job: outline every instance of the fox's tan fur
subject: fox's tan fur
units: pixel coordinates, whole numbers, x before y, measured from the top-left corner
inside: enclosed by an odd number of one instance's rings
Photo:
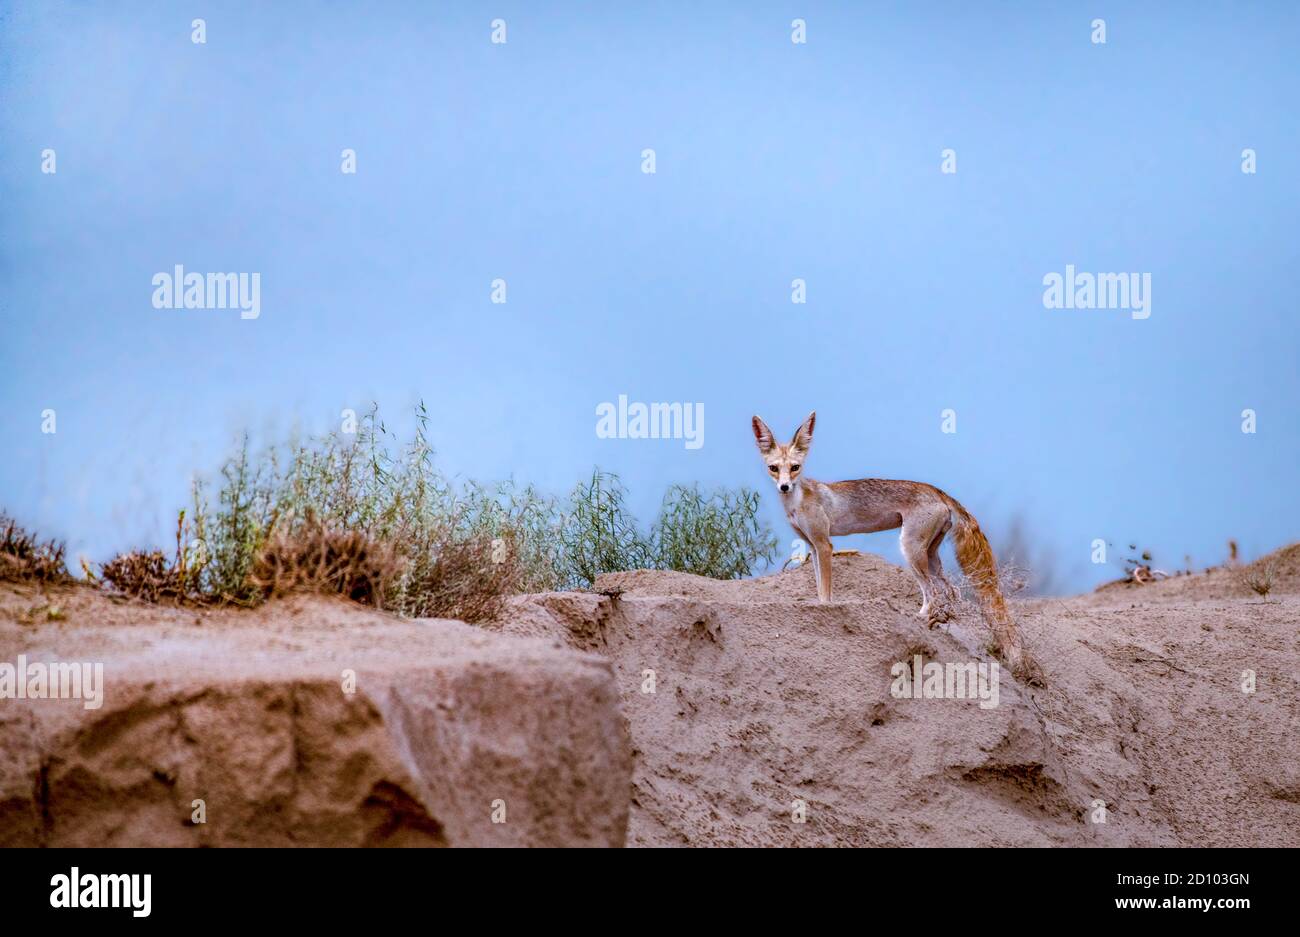
[[[922,593],[922,605],[918,615],[931,625],[951,619],[958,593],[945,577],[938,551],[945,536],[952,531],[957,561],[977,592],[997,649],[1014,671],[1022,671],[1027,665],[1016,628],[1000,589],[994,555],[975,518],[957,500],[930,484],[902,480],[866,479],[825,483],[813,480],[802,472],[815,427],[815,411],[803,422],[788,445],[778,444],[769,427],[756,415],[752,421],[756,443],[778,490],[785,513],[798,535],[812,547],[819,601],[828,602],[832,599],[832,536],[874,532],[902,527],[900,540],[903,556]]]

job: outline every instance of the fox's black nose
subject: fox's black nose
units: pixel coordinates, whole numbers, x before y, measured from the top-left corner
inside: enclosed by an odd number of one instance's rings
[[[779,485],[780,492],[788,492],[791,486],[787,483],[783,483]]]

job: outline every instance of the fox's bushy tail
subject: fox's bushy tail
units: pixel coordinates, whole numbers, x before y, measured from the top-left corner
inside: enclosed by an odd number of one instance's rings
[[[989,543],[975,518],[957,500],[947,497],[954,514],[952,534],[957,559],[963,572],[978,595],[983,614],[991,630],[996,651],[1018,677],[1037,676],[1038,669],[1022,646],[1018,629],[1008,610],[1000,585],[996,560]]]

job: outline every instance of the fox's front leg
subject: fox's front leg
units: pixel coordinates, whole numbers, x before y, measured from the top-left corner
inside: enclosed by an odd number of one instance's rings
[[[832,597],[832,564],[833,548],[829,538],[814,541],[815,575],[819,600],[823,603],[830,602]]]

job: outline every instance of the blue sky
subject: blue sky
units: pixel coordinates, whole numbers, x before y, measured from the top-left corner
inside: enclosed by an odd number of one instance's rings
[[[670,482],[761,486],[767,516],[786,544],[790,535],[753,447],[748,420],[756,412],[785,435],[814,407],[820,419],[808,473],[824,480],[875,475],[932,481],[964,502],[995,535],[1016,514],[1073,591],[1116,575],[1089,562],[1093,539],[1141,543],[1167,568],[1219,561],[1231,536],[1249,557],[1300,537],[1297,317],[1299,189],[1295,4],[833,4],[792,4],[0,3],[0,507],[98,560],[123,547],[166,543],[193,471],[212,472],[244,428],[260,439],[337,428],[339,411],[376,401],[398,426],[423,397],[443,467],[466,478],[515,477],[561,493],[595,465],[620,473],[646,516]],[[151,278],[179,263],[191,270],[260,272],[262,315],[243,321],[236,310],[154,309]],[[619,397],[704,404],[706,442],[596,438],[596,406]],[[1042,278],[1070,264],[1082,271],[1151,273],[1151,313],[1044,308]],[[895,534],[849,541],[898,560]],[[807,20],[807,44],[789,41],[793,18]],[[491,19],[507,21],[507,43],[490,43]],[[343,148],[357,151],[357,173],[339,172]],[[807,303],[790,303],[792,279],[807,281]],[[508,282],[508,303],[489,301],[496,277]],[[206,19],[207,43],[191,42],[192,18]],[[957,173],[940,172],[942,149],[956,150]],[[1242,149],[1256,150],[1258,172],[1242,173]],[[1091,42],[1093,18],[1106,19],[1106,44]],[[957,412],[957,433],[941,433],[942,410]],[[57,411],[57,433],[40,432],[44,409]],[[1257,433],[1240,431],[1245,408],[1257,411]],[[56,150],[57,173],[40,171],[45,148]],[[656,150],[656,173],[641,172],[644,148]]]

